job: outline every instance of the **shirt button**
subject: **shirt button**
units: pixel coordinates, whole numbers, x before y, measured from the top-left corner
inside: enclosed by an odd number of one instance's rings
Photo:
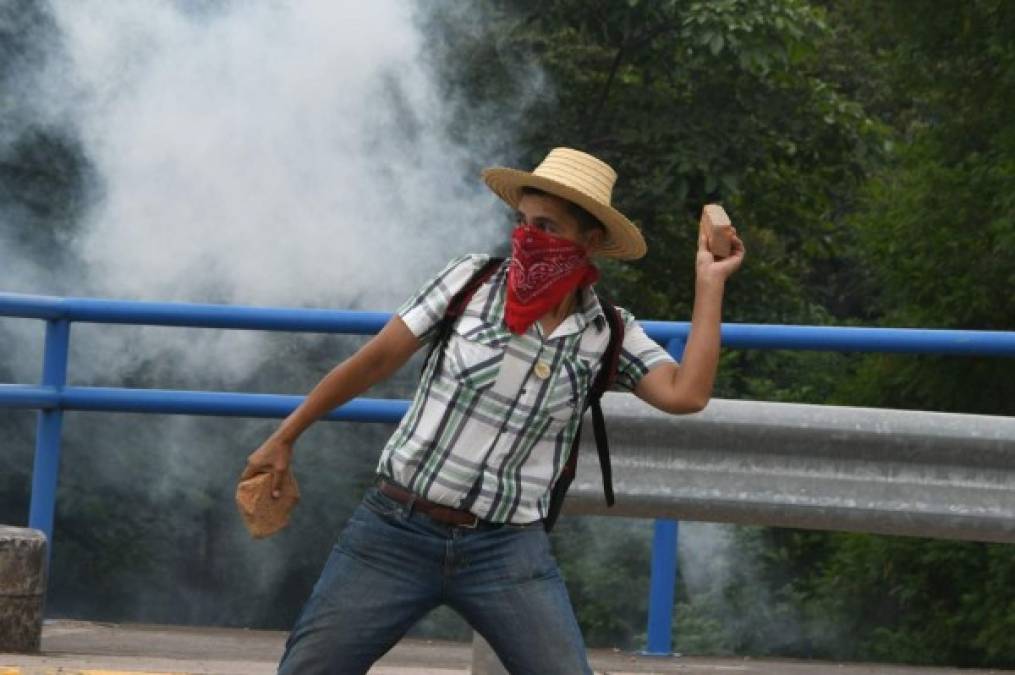
[[[540,379],[547,379],[551,373],[550,367],[546,362],[540,361],[535,365],[534,370],[534,374]]]

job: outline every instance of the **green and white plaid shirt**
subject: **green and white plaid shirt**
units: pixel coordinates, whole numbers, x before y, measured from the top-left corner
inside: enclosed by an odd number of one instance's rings
[[[546,337],[537,321],[523,336],[510,333],[504,322],[507,262],[477,291],[453,329],[439,374],[433,372],[437,359],[428,362],[410,409],[383,450],[377,472],[430,500],[470,511],[484,520],[521,524],[540,520],[546,515],[550,490],[563,468],[579,425],[586,398],[609,340],[609,327],[594,291],[580,292],[579,308]],[[490,257],[469,254],[453,261],[400,308],[397,313],[415,335],[428,344],[434,339],[436,326],[453,298]],[[625,328],[616,389],[631,391],[652,367],[674,359],[646,335],[630,313],[620,309]]]

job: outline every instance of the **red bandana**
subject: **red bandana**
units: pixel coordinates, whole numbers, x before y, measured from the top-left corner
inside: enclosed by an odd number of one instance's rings
[[[512,234],[512,256],[509,267],[505,318],[509,329],[516,334],[523,334],[538,319],[558,304],[570,293],[578,288],[590,285],[598,279],[598,270],[589,260],[583,247],[569,240],[556,237],[530,227],[518,226]]]

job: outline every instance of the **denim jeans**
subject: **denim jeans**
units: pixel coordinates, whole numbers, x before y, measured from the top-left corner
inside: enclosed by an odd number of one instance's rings
[[[346,525],[288,638],[278,672],[285,675],[346,674],[366,673],[370,666],[399,641],[414,623],[438,605],[447,604],[462,615],[489,643],[511,674],[591,674],[580,630],[541,522],[523,526],[481,526],[475,529],[444,525],[414,511],[371,488]]]

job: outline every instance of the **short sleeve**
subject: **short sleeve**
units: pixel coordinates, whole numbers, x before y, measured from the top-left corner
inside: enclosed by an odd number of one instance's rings
[[[425,343],[433,339],[433,331],[439,321],[444,315],[454,295],[460,291],[491,257],[487,255],[475,254],[468,254],[453,260],[439,273],[420,287],[418,291],[399,307],[396,313],[421,342]]]
[[[641,326],[630,312],[618,307],[625,326],[624,338],[619,361],[617,378],[614,386],[616,390],[633,392],[642,377],[655,367],[665,362],[676,363],[675,359],[664,349],[647,335]]]

